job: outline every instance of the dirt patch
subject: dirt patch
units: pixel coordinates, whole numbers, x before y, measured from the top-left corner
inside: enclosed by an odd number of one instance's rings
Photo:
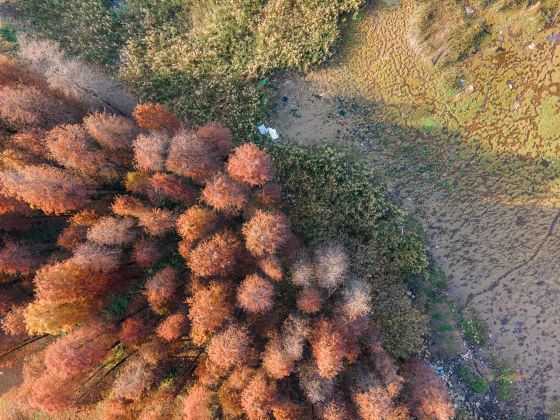
[[[488,355],[505,360],[516,371],[519,382],[515,411],[535,417],[556,403],[560,386],[559,310],[556,303],[560,290],[558,275],[560,172],[560,132],[557,128],[560,72],[557,44],[547,38],[556,28],[537,33],[530,49],[524,38],[505,32],[500,52],[492,43],[478,55],[467,61],[462,70],[466,78],[464,89],[451,95],[441,84],[439,72],[420,57],[409,40],[415,8],[412,1],[404,1],[398,8],[380,11],[370,10],[363,21],[355,23],[346,38],[337,61],[303,79],[295,77],[277,82],[278,93],[272,125],[278,127],[282,138],[312,143],[329,141],[359,143],[369,155],[376,170],[406,209],[423,224],[428,236],[432,254],[449,280],[448,290],[463,308],[473,309],[489,328]]]

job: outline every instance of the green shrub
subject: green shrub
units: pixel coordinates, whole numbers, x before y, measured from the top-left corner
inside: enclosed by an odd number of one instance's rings
[[[374,314],[382,329],[387,349],[394,357],[405,358],[418,351],[422,346],[422,337],[427,330],[427,320],[420,310],[413,305],[407,291],[407,280],[413,276],[425,274],[428,264],[425,247],[421,237],[406,224],[402,214],[377,186],[367,163],[350,150],[341,150],[328,146],[308,148],[265,141],[264,144],[275,162],[276,180],[282,185],[286,212],[292,220],[296,233],[312,245],[334,239],[344,242],[353,256],[353,272],[371,282],[373,286],[373,302]]]
[[[318,243],[334,238],[344,239],[353,238],[362,238],[365,242],[376,235],[376,229],[382,219],[388,220],[400,215],[399,210],[387,201],[383,192],[374,185],[369,166],[354,153],[327,146],[309,149],[297,146],[266,142],[266,148],[276,162],[276,175],[284,190],[286,206],[299,234],[308,241]]]
[[[460,378],[465,381],[472,391],[478,394],[482,394],[486,392],[490,385],[489,381],[485,378],[474,374],[464,365],[460,364],[457,373]]]

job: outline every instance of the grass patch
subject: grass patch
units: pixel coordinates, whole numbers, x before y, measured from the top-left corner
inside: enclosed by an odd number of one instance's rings
[[[485,345],[487,340],[487,330],[485,325],[473,314],[466,314],[461,317],[460,324],[463,330],[465,338],[470,345],[481,347]]]
[[[499,362],[498,365],[496,377],[497,391],[497,398],[502,401],[506,401],[511,399],[514,390],[514,386],[518,379],[516,373],[511,369],[503,362]]]
[[[458,369],[457,373],[458,377],[464,381],[469,387],[472,391],[478,394],[482,394],[486,392],[490,386],[490,382],[485,378],[474,374],[465,366],[461,364]]]

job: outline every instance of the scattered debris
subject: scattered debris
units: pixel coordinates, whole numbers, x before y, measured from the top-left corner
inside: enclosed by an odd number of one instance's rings
[[[279,138],[279,136],[276,129],[270,128],[268,128],[268,132],[272,139],[273,140],[275,140]]]
[[[262,124],[257,127],[257,128],[260,134],[262,135],[269,134],[272,140],[275,140],[279,138],[279,136],[277,130],[273,128],[267,126],[263,124]]]
[[[536,45],[533,43],[532,43],[528,45],[528,47],[531,51],[532,50],[536,48]]]
[[[474,15],[475,11],[472,7],[466,6],[465,7],[465,14],[466,12],[467,16],[471,16]]]

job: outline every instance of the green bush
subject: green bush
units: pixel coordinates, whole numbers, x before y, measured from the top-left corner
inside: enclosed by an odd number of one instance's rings
[[[360,238],[366,241],[377,235],[376,230],[381,220],[389,220],[400,215],[399,210],[387,201],[384,194],[372,182],[371,171],[367,164],[350,150],[345,151],[328,146],[309,149],[292,145],[266,142],[267,149],[275,161],[276,175],[284,190],[286,207],[299,234],[309,242],[318,243],[344,235],[341,239]]]
[[[264,141],[264,145],[275,162],[277,182],[282,185],[286,212],[292,220],[295,231],[311,245],[334,239],[344,242],[353,256],[353,272],[371,282],[373,286],[373,301],[374,315],[382,328],[387,349],[394,357],[405,358],[418,351],[422,346],[422,337],[427,330],[427,320],[420,310],[413,305],[407,291],[408,281],[411,277],[425,274],[428,264],[425,246],[421,237],[406,224],[402,214],[377,186],[367,163],[350,150],[341,150],[326,146],[307,148]]]

